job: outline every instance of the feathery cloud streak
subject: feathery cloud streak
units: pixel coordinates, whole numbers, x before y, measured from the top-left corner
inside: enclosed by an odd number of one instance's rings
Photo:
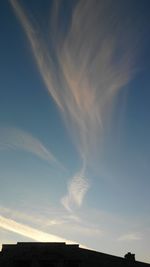
[[[114,98],[117,92],[123,88],[129,82],[132,77],[133,67],[134,49],[127,43],[131,35],[128,31],[124,21],[119,18],[119,13],[114,6],[112,1],[81,0],[77,2],[72,13],[71,21],[67,31],[63,34],[58,22],[60,18],[58,10],[61,9],[61,1],[58,1],[51,20],[51,31],[50,41],[51,45],[48,42],[48,38],[44,38],[40,31],[29,18],[27,13],[17,0],[10,0],[14,10],[22,25],[30,44],[41,75],[50,94],[59,108],[70,133],[74,140],[84,164],[86,168],[91,163],[99,149],[98,146],[106,117],[109,113]],[[81,205],[84,196],[89,186],[86,179],[75,176],[69,184],[68,194],[62,201],[64,206],[69,210],[72,202],[79,206]],[[53,46],[53,58],[51,55],[51,51],[50,46]],[[76,189],[80,184],[80,189],[77,193]]]
[[[29,152],[42,159],[43,160],[47,161],[50,165],[52,162],[54,163],[58,166],[62,168],[64,168],[62,166],[54,156],[38,139],[34,137],[30,134],[20,129],[8,127],[7,128],[1,127],[0,130],[0,150],[7,149],[11,149],[15,150],[17,149],[21,149],[25,151]]]
[[[118,241],[137,241],[142,239],[140,234],[138,233],[131,233],[123,235],[118,238]]]
[[[55,55],[55,61],[51,56],[48,42],[43,38],[41,33],[29,19],[25,11],[17,0],[10,0],[15,12],[21,23],[24,29],[29,41],[40,72],[48,90],[58,106],[75,140],[82,157],[87,159],[95,147],[101,131],[105,116],[109,109],[114,96],[118,91],[130,81],[133,64],[133,51],[128,44],[128,35],[127,30],[118,18],[117,12],[110,1],[82,0],[77,3],[73,11],[72,18],[68,31],[61,39],[61,29],[58,28],[58,19],[56,11],[52,21],[56,23],[51,25],[52,34],[51,39]],[[61,4],[58,3],[57,9],[61,8]]]

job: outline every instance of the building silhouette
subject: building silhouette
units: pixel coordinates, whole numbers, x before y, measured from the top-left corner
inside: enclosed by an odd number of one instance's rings
[[[99,252],[94,251],[87,249],[81,248],[76,244],[72,245],[63,243],[39,243],[33,242],[35,243],[20,243],[8,245],[3,245],[0,254],[0,266],[5,267],[124,267],[150,267],[150,264],[140,262],[136,261],[134,255],[129,252],[126,254],[124,258],[119,257],[106,254]]]

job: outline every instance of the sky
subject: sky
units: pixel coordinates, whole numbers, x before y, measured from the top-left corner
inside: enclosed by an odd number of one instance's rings
[[[135,254],[137,260],[150,262],[149,250],[150,240],[150,166],[149,162],[150,154],[150,122],[150,107],[149,103],[150,95],[150,39],[149,35],[150,27],[150,0],[104,0],[57,0],[36,0],[0,0],[0,30],[1,34],[0,49],[0,225],[0,244],[9,243],[36,241],[78,243],[82,246],[103,252],[119,256],[124,256],[126,252],[130,251]]]

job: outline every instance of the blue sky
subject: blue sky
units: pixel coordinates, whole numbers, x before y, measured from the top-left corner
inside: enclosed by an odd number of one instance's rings
[[[135,253],[138,260],[150,262],[148,247],[150,243],[149,172],[150,148],[149,144],[150,128],[149,120],[150,112],[149,100],[150,96],[149,88],[150,84],[149,73],[150,63],[149,12],[150,4],[148,0],[140,1],[88,1],[58,1],[58,7],[56,1],[20,1],[14,0],[6,1],[2,0],[0,4],[1,37],[0,48],[0,187],[0,243],[14,243],[18,241],[72,241],[99,251],[122,256],[128,251]]]

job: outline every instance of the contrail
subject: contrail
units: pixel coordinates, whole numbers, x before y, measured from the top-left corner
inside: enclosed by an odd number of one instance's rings
[[[86,167],[93,161],[99,150],[99,139],[101,138],[106,118],[110,113],[114,98],[118,92],[129,83],[133,75],[134,57],[133,44],[131,48],[131,34],[130,29],[122,18],[118,11],[120,4],[110,0],[106,1],[102,0],[79,0],[74,7],[70,24],[67,31],[62,36],[62,31],[59,27],[59,9],[61,9],[61,1],[57,1],[57,7],[53,12],[50,41],[53,48],[53,58],[51,52],[47,39],[43,37],[40,31],[29,18],[24,9],[17,0],[10,0],[17,17],[18,17],[26,34],[32,49],[40,73],[46,86],[48,91],[54,100],[60,111],[70,133],[78,149],[80,155]],[[75,183],[74,177],[70,185]],[[78,199],[82,200],[81,193]]]
[[[34,240],[40,242],[64,242],[68,244],[76,244],[76,242],[74,241],[68,240],[59,236],[47,233],[32,227],[15,221],[15,220],[10,219],[0,215],[0,228],[2,228],[8,231],[10,231],[19,234],[23,236]],[[80,243],[80,247],[84,248],[88,248],[85,245],[81,244]]]
[[[0,227],[4,229],[21,235],[32,239],[36,241],[45,242],[64,242],[72,244],[75,243],[75,242],[62,238],[58,236],[53,235],[36,229],[21,223],[19,223],[11,219],[5,218],[7,217],[0,216]]]

